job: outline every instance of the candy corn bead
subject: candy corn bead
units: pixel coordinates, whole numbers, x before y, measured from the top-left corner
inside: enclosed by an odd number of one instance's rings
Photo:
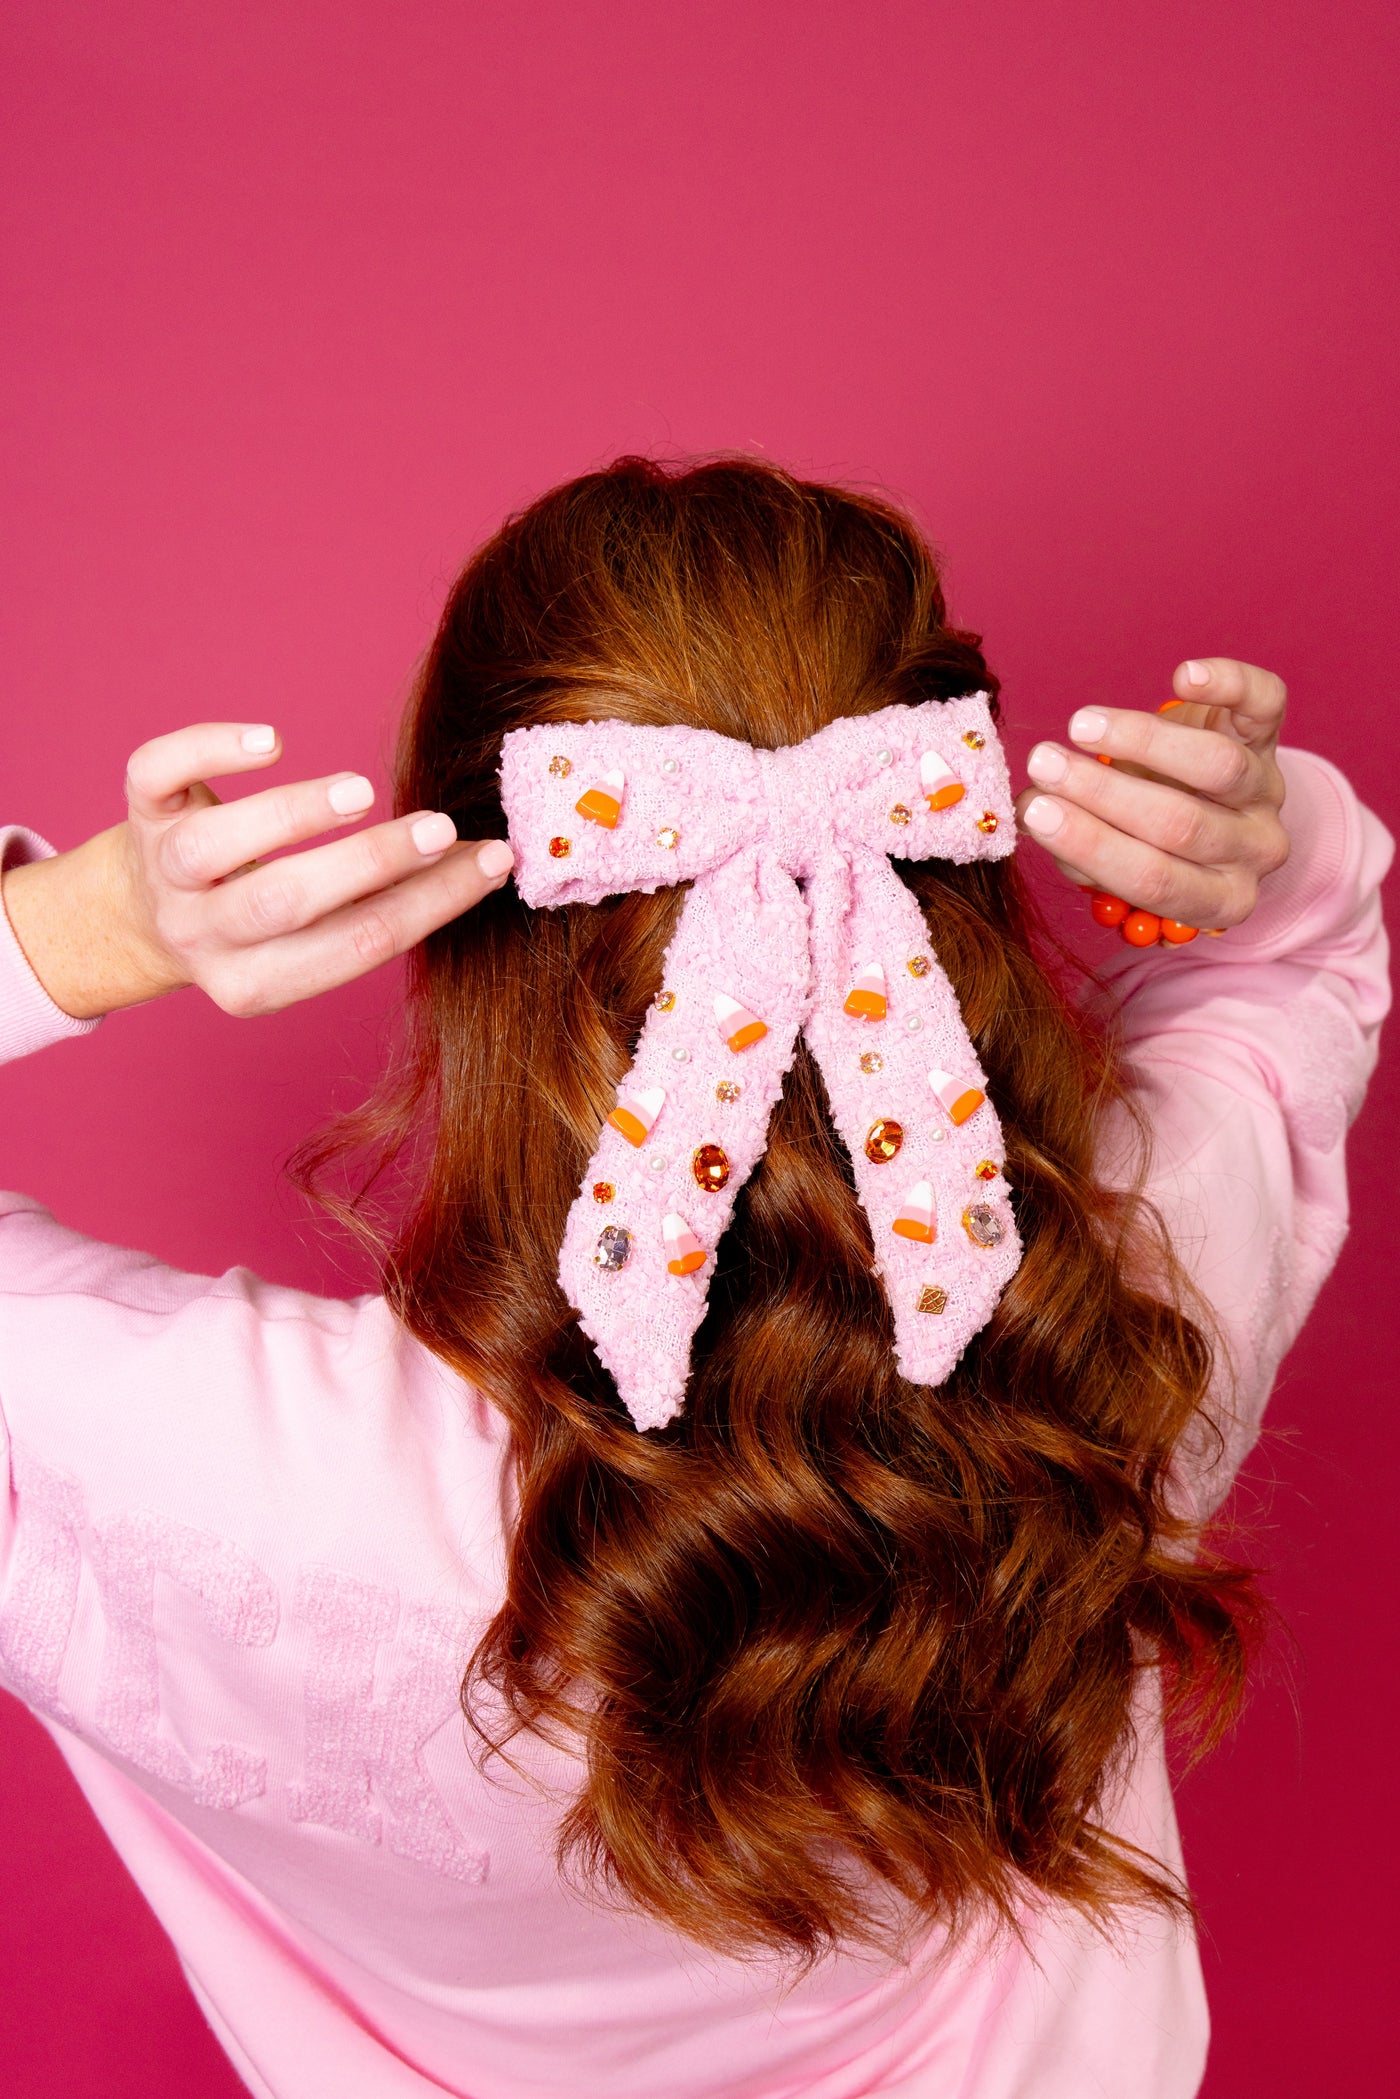
[[[1107,892],[1092,892],[1091,915],[1096,923],[1103,927],[1110,928],[1121,926],[1128,917],[1131,908],[1126,901]]]
[[[893,1234],[921,1243],[932,1244],[936,1235],[933,1187],[926,1181],[919,1181],[908,1190],[892,1223]]]
[[[1184,944],[1196,938],[1200,929],[1165,917],[1161,922],[1161,939],[1166,943],[1172,945]]]
[[[921,755],[920,766],[921,788],[930,810],[940,810],[952,806],[964,797],[965,789],[951,769],[936,752],[926,751]]]
[[[680,1276],[692,1273],[702,1266],[706,1257],[705,1251],[690,1229],[683,1217],[671,1212],[663,1218],[662,1229],[667,1258],[667,1267],[670,1274]]]
[[[766,1023],[724,993],[714,997],[714,1009],[721,1033],[731,1051],[740,1051],[759,1041],[768,1031]]]
[[[844,1003],[844,1010],[847,1014],[873,1021],[884,1020],[887,1010],[886,978],[882,966],[873,961],[860,969]]]
[[[955,1124],[962,1124],[980,1107],[985,1099],[984,1092],[966,1080],[936,1068],[929,1072],[928,1080],[937,1098]]]
[[[589,820],[610,829],[616,827],[620,814],[626,776],[620,771],[614,771],[605,775],[586,790],[575,805],[577,813]]]
[[[631,1144],[639,1147],[644,1143],[666,1100],[665,1089],[653,1088],[622,1097],[607,1119]]]
[[[1161,935],[1162,921],[1157,914],[1141,910],[1133,910],[1122,922],[1120,930],[1123,939],[1137,948],[1156,944]]]

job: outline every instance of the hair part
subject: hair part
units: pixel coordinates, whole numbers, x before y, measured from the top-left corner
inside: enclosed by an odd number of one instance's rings
[[[462,1700],[488,1755],[526,1729],[574,1742],[587,1771],[559,1829],[560,1866],[710,1946],[814,1959],[837,1944],[905,1945],[911,1932],[993,1910],[1013,1924],[1032,1890],[1105,1920],[1120,1903],[1189,1904],[1176,1880],[1104,1827],[1104,1800],[1145,1670],[1159,1671],[1176,1731],[1196,1746],[1215,1738],[1239,1698],[1254,1594],[1248,1574],[1198,1547],[1166,1493],[1173,1451],[1206,1417],[1213,1351],[1163,1233],[1143,1200],[1101,1187],[1093,1163],[1100,1113],[1124,1095],[1110,1041],[1076,1009],[1048,956],[1015,862],[898,864],[958,996],[1000,1117],[1024,1258],[990,1321],[937,1390],[901,1379],[865,1216],[814,1065],[800,1042],[761,1158],[720,1244],[683,1416],[660,1431],[637,1434],[561,1292],[556,1267],[565,1218],[632,1056],[683,898],[677,889],[532,912],[510,886],[432,936],[410,961],[411,1058],[374,1105],[302,1152],[303,1181],[370,1141],[360,1195],[417,1131],[425,1138],[419,1184],[385,1254],[385,1290],[407,1327],[507,1417],[517,1497],[505,1599],[471,1655]],[[998,688],[975,637],[950,624],[932,552],[892,504],[731,458],[678,470],[629,457],[544,495],[479,550],[453,588],[402,730],[397,806],[446,808],[463,836],[499,835],[501,738],[522,725],[608,719],[702,727],[766,749],[804,740],[836,717]]]

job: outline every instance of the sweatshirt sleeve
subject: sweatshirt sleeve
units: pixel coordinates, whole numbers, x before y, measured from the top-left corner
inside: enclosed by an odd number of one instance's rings
[[[1311,753],[1280,752],[1287,792],[1284,813],[1291,849],[1287,864],[1264,881],[1255,914],[1219,938],[1201,937],[1183,949],[1124,950],[1101,974],[1119,1003],[1126,1075],[1148,1138],[1145,1178],[1139,1135],[1122,1109],[1106,1118],[1100,1147],[1103,1176],[1113,1185],[1141,1184],[1166,1224],[1175,1249],[1215,1316],[1218,1364],[1211,1409],[1224,1441],[1204,1431],[1179,1454],[1178,1478],[1188,1504],[1202,1520],[1219,1506],[1257,1435],[1272,1381],[1338,1256],[1349,1225],[1345,1141],[1376,1063],[1380,1025],[1389,1007],[1388,949],[1378,889],[1393,856],[1393,839],[1334,766]]]
[[[63,1012],[48,995],[26,959],[5,911],[0,907],[0,1063],[11,1061],[58,1041],[91,1033],[100,1024],[98,1020],[78,1020]],[[55,849],[36,833],[18,826],[0,826],[0,877],[9,868],[54,856]]]
[[[155,1572],[179,1591],[176,1677],[187,1701],[232,1696],[219,1672],[271,1637],[282,1593],[289,1610],[301,1561],[352,1566],[374,1580],[405,1538],[419,1541],[437,1583],[455,1579],[461,1496],[470,1493],[484,1545],[467,1570],[488,1566],[498,1433],[485,1407],[399,1323],[379,1293],[338,1300],[265,1281],[237,1266],[218,1277],[182,1272],[151,1256],[66,1229],[32,1196],[0,1190],[0,1684],[42,1714],[159,1776],[184,1767],[169,1745],[183,1723],[156,1719]],[[61,1013],[35,979],[0,909],[0,1056],[11,1059],[92,1028]],[[452,1518],[433,1530],[437,1461],[449,1440]],[[13,860],[49,851],[40,838],[0,829],[0,849]],[[7,1117],[0,1071],[0,1134]]]

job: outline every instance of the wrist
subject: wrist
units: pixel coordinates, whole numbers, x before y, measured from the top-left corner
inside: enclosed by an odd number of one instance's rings
[[[152,999],[187,982],[170,957],[143,929],[139,907],[139,888],[125,823],[93,836],[73,851],[7,868],[0,883],[0,895],[18,944],[46,993],[60,1009],[74,1019],[86,1020]]]

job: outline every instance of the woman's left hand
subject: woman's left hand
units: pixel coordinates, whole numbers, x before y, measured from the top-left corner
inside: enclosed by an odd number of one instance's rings
[[[1283,681],[1268,671],[1230,659],[1203,659],[1178,665],[1172,682],[1177,701],[1158,713],[1094,706],[1080,709],[1068,723],[1072,749],[1053,743],[1037,744],[1027,765],[1033,786],[1016,798],[1018,823],[1047,849],[1070,880],[1124,899],[1134,907],[1192,927],[1227,928],[1246,920],[1256,904],[1260,880],[1284,864],[1290,847],[1280,816],[1285,790],[1276,750],[1287,698]]]

